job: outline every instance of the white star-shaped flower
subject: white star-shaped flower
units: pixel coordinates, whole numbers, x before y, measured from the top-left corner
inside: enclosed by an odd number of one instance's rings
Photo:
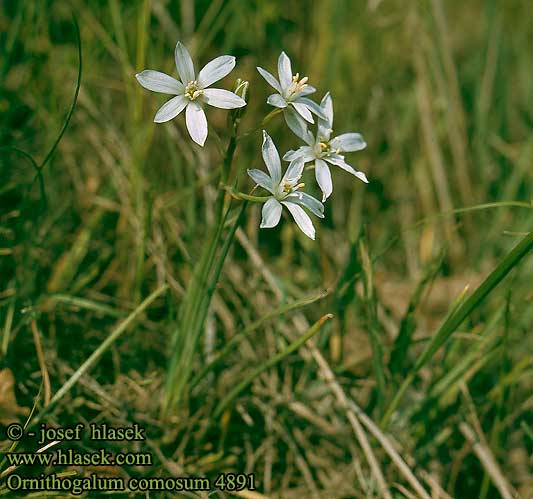
[[[306,208],[319,218],[324,218],[324,207],[322,203],[308,194],[299,190],[304,184],[299,182],[303,172],[304,164],[302,157],[298,157],[289,164],[286,172],[282,178],[280,156],[270,136],[263,130],[262,156],[270,175],[258,169],[248,170],[248,175],[259,185],[272,194],[263,206],[261,228],[271,228],[277,226],[280,220],[283,205],[289,210],[296,223],[305,235],[314,240],[315,236],[315,229],[310,218],[302,207]]]
[[[320,117],[325,118],[322,111],[318,105],[306,96],[315,92],[317,90],[307,83],[309,77],[304,77],[300,79],[299,73],[292,74],[291,62],[288,56],[283,51],[278,58],[278,71],[279,81],[270,73],[261,67],[257,67],[258,71],[268,84],[274,88],[278,93],[272,94],[267,98],[267,103],[275,107],[282,109],[287,124],[295,134],[301,137],[305,132],[306,126],[305,122],[314,123],[312,112]]]
[[[331,138],[333,123],[333,104],[329,91],[322,100],[320,106],[326,119],[319,119],[316,138],[309,129],[301,138],[308,144],[294,151],[288,151],[282,158],[287,161],[291,161],[301,157],[305,163],[314,161],[316,179],[323,194],[323,203],[331,194],[333,189],[330,169],[327,163],[337,166],[357,177],[367,184],[368,180],[364,173],[356,170],[345,162],[342,152],[353,152],[363,150],[367,145],[360,133],[347,133]]]
[[[247,104],[243,99],[232,92],[226,90],[208,87],[228,75],[235,66],[235,57],[226,55],[215,58],[204,66],[196,76],[193,63],[188,51],[184,45],[178,41],[175,50],[175,59],[177,71],[181,81],[161,72],[152,70],[145,70],[140,73],[136,74],[136,78],[143,87],[149,90],[162,93],[175,95],[158,110],[154,118],[154,122],[161,123],[169,121],[186,109],[186,125],[192,139],[199,145],[203,147],[208,134],[207,120],[202,105],[206,104],[223,109],[233,109],[242,107]]]

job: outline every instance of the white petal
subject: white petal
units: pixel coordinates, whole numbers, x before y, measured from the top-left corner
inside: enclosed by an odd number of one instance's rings
[[[209,88],[204,90],[203,91],[203,96],[206,103],[212,106],[223,109],[231,109],[238,108],[242,107],[246,105],[246,101],[232,92],[222,89]]]
[[[271,94],[267,99],[267,103],[278,108],[284,108],[288,105],[284,98],[279,94]]]
[[[322,203],[313,197],[308,194],[304,192],[299,191],[289,194],[285,199],[305,207],[309,209],[313,214],[320,218],[324,218],[324,207]]]
[[[154,118],[154,122],[159,123],[167,122],[177,116],[187,105],[191,101],[182,95],[177,95],[179,96],[174,97],[165,103],[157,112]]]
[[[305,85],[305,86],[298,94],[299,97],[309,95],[315,92],[316,92],[316,88],[308,84]]]
[[[310,162],[310,161],[314,160],[316,156],[314,151],[312,147],[306,146],[302,146],[300,149],[302,150],[304,163]]]
[[[185,84],[191,81],[195,80],[195,75],[193,62],[189,53],[186,47],[178,40],[175,50],[175,61],[177,70],[181,80]]]
[[[331,134],[333,130],[332,129],[326,121],[319,118],[318,123],[317,136],[326,140],[327,142],[330,138]]]
[[[291,161],[283,178],[288,181],[297,181],[302,176],[304,165],[303,157],[299,156]]]
[[[365,148],[367,145],[363,138],[361,134],[357,133],[346,133],[338,136],[331,140],[331,145],[333,149],[338,149],[342,151],[348,152],[352,152],[359,151]]]
[[[293,108],[290,106],[284,109],[283,114],[286,122],[290,129],[299,137],[303,140],[307,142],[308,138],[307,124]]]
[[[331,96],[330,92],[327,92],[321,101],[320,105],[326,118],[329,128],[333,128],[333,105]]]
[[[302,146],[296,150],[290,150],[283,156],[283,160],[287,161],[291,161],[299,157],[303,158],[304,164],[315,159],[315,154],[312,147],[306,146]]]
[[[190,102],[186,109],[186,124],[190,135],[194,142],[203,147],[208,134],[208,128],[206,116],[201,106],[195,102]]]
[[[315,145],[316,142],[315,137],[311,131],[310,130],[306,130],[306,132],[303,138],[303,139],[308,145],[310,149],[313,149]]]
[[[273,185],[277,185],[281,180],[281,161],[277,150],[270,136],[263,130],[263,136],[262,153],[263,159],[269,171],[272,181]]]
[[[326,156],[323,159],[331,164],[339,166],[344,163],[344,156],[339,154],[331,153]]]
[[[354,175],[358,178],[365,183],[369,183],[369,181],[364,172],[353,170],[355,171]]]
[[[289,58],[285,53],[286,52],[281,52],[278,61],[278,72],[280,84],[283,91],[286,91],[289,86],[291,85],[292,81],[292,76],[291,62]]]
[[[314,121],[311,113],[307,106],[304,104],[296,102],[291,102],[292,105],[301,117],[305,119],[306,121],[310,123],[314,123]]]
[[[313,240],[315,239],[315,231],[314,227],[310,218],[300,206],[292,202],[285,201],[281,203],[286,206],[289,210],[298,226],[302,231],[306,235]]]
[[[260,67],[257,67],[258,72],[260,73],[262,77],[266,80],[268,84],[281,93],[282,91],[281,87],[279,83],[273,75],[264,69]]]
[[[143,87],[149,90],[162,93],[178,95],[184,93],[184,88],[183,84],[170,76],[162,72],[151,70],[145,70],[135,75],[137,80]]]
[[[264,203],[262,210],[262,220],[259,228],[271,228],[277,226],[279,222],[281,216],[282,208],[281,204],[274,198],[270,198]]]
[[[369,182],[366,176],[363,172],[357,171],[351,166],[345,162],[341,156],[328,156],[323,158],[330,163],[335,165],[350,173],[366,183],[370,183]]]
[[[318,116],[323,119],[326,119],[326,116],[324,112],[320,106],[310,99],[305,97],[299,97],[292,102],[295,102],[301,103],[307,106],[311,112],[312,112]]]
[[[205,65],[198,74],[198,83],[201,88],[205,88],[228,75],[234,68],[236,63],[235,57],[227,55],[223,55],[216,58]]]
[[[296,150],[290,150],[285,153],[282,158],[285,161],[291,161],[299,157],[303,154],[301,150],[300,151],[301,147]]]
[[[333,189],[332,182],[331,173],[328,166],[323,160],[317,159],[315,162],[315,174],[317,182],[323,194],[322,203],[331,195]]]
[[[271,179],[267,174],[260,170],[256,169],[248,169],[247,172],[254,182],[265,189],[274,194],[274,187]]]

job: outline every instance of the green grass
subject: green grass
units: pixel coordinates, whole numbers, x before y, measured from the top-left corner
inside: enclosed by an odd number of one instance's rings
[[[140,423],[149,438],[137,446],[123,442],[106,442],[107,451],[153,451],[155,466],[109,468],[111,476],[206,476],[214,480],[220,472],[256,473],[257,495],[216,491],[209,498],[317,498],[426,497],[453,498],[531,497],[531,383],[533,306],[532,211],[533,91],[530,57],[533,38],[527,1],[480,0],[269,2],[226,0],[118,1],[3,2],[0,17],[0,450],[34,451],[40,447],[27,438],[13,446],[3,431],[10,422],[57,425],[98,422],[119,426]],[[263,168],[260,152],[261,128],[266,127],[282,153],[300,144],[277,115],[266,120],[269,89],[254,68],[259,65],[273,71],[281,49],[292,58],[293,68],[318,88],[317,100],[329,89],[334,99],[336,132],[361,131],[369,147],[347,159],[368,176],[367,186],[337,169],[324,220],[315,220],[318,241],[307,240],[285,216],[277,229],[259,231],[260,205],[230,198],[229,191],[250,193],[246,168]],[[249,103],[236,133],[223,110],[209,109],[209,138],[203,150],[189,140],[182,116],[163,126],[151,122],[163,97],[141,89],[133,75],[146,67],[174,74],[173,49],[178,38],[192,50],[197,66],[225,53],[237,56],[237,68],[220,85],[231,89],[237,77],[249,81]],[[9,475],[57,472],[90,474],[89,468],[9,469],[4,459],[0,467],[0,496],[17,497],[4,487]],[[217,197],[217,180],[223,171],[237,180]],[[225,162],[228,141],[237,133],[235,156]],[[78,450],[95,450],[95,443],[86,438],[73,445]],[[175,493],[151,492],[147,497],[176,497]],[[311,172],[305,186],[317,196]],[[193,492],[182,497],[208,497]]]

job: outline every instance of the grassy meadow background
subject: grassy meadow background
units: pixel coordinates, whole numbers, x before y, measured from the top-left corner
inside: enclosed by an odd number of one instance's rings
[[[213,492],[208,497],[347,499],[381,497],[465,498],[532,497],[533,404],[532,387],[533,261],[527,236],[532,227],[533,98],[531,4],[524,0],[404,0],[242,1],[238,0],[22,1],[1,2],[0,8],[0,424],[38,418],[52,425],[98,422],[121,426],[136,422],[147,428],[148,440],[135,449],[154,452],[156,466],[105,469],[108,476],[215,476],[221,472],[255,472],[258,490],[236,494]],[[348,154],[347,161],[369,176],[368,186],[336,168],[325,220],[314,219],[318,241],[307,240],[286,216],[275,230],[259,230],[260,205],[247,209],[214,295],[185,401],[170,417],[161,418],[161,398],[179,305],[213,216],[217,174],[229,132],[226,111],[209,108],[210,135],[203,150],[189,139],[182,116],[162,126],[151,122],[164,97],[141,89],[133,74],[150,67],[176,76],[173,52],[177,39],[188,45],[198,68],[220,54],[235,54],[238,66],[219,86],[230,89],[237,77],[250,81],[250,100],[239,130],[254,129],[270,110],[265,101],[271,90],[254,69],[258,65],[273,71],[281,49],[291,57],[294,68],[317,88],[316,101],[330,89],[335,103],[335,132],[360,131],[369,145],[363,152]],[[241,140],[233,168],[264,168],[260,154],[261,133],[257,131]],[[266,125],[281,153],[300,144],[279,116]],[[327,314],[333,315],[313,338],[287,355],[287,347]],[[75,96],[80,64],[74,15],[80,27],[82,57],[81,84],[69,124],[60,137]],[[209,495],[153,492],[144,497],[205,497]],[[139,304],[164,284],[169,287],[143,310]],[[486,280],[494,269],[511,271],[500,283]],[[222,408],[229,391],[248,377],[250,381]],[[246,193],[253,186],[243,173],[238,187]],[[85,370],[79,368],[94,352],[101,353]],[[130,448],[121,442],[107,445],[114,452]],[[2,429],[0,444],[3,452],[11,448]],[[23,441],[16,450],[35,450],[34,443]],[[521,255],[507,255],[522,240]],[[77,443],[79,449],[93,449],[89,440]],[[120,337],[101,346],[118,329]],[[402,396],[390,406],[403,383]],[[201,371],[222,353],[219,362]]]

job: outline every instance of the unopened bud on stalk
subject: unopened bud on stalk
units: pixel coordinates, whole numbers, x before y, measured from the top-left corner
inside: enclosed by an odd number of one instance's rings
[[[247,102],[248,102],[248,96],[249,82],[238,78],[235,83],[234,89],[233,92]]]
[[[248,103],[249,97],[248,93],[249,89],[249,82],[238,78],[235,83],[232,91]],[[237,127],[241,118],[244,114],[246,110],[247,106],[237,109],[232,110],[229,116],[233,126]]]

